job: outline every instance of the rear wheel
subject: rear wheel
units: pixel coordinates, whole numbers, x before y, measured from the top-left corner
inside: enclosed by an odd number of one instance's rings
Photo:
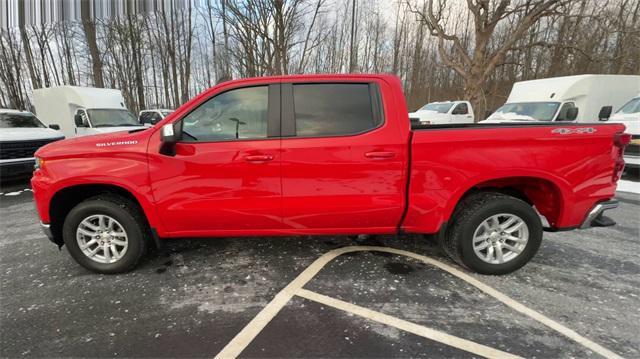
[[[94,272],[108,274],[125,272],[134,268],[146,250],[147,236],[147,225],[136,205],[127,199],[118,196],[106,195],[91,198],[75,206],[66,217],[63,228],[63,237],[70,254],[80,265]]]
[[[543,231],[540,219],[535,210],[527,203],[517,198],[495,192],[482,192],[471,195],[463,200],[454,213],[452,223],[448,229],[443,241],[444,250],[451,258],[460,264],[474,271],[484,274],[506,274],[514,271],[525,265],[536,253],[540,245]]]

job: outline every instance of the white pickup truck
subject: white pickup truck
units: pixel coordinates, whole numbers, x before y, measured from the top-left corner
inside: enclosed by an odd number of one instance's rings
[[[433,102],[425,105],[416,111],[408,114],[411,120],[420,124],[445,124],[468,123],[474,123],[474,113],[470,102],[466,101],[447,101],[445,102]]]
[[[640,168],[640,94],[639,94],[624,105],[614,114],[609,119],[610,122],[621,123],[626,126],[626,133],[632,134],[632,142],[625,148],[624,159],[627,168]]]
[[[174,110],[168,109],[152,109],[148,110],[144,110],[140,111],[138,118],[138,123],[145,125],[150,126],[154,125],[160,121],[165,118],[170,114],[174,112]]]
[[[23,175],[32,174],[35,161],[34,156],[34,152],[44,145],[64,138],[57,125],[53,124],[48,127],[46,126],[30,112],[8,109],[0,109],[0,178],[4,179],[16,177]]]

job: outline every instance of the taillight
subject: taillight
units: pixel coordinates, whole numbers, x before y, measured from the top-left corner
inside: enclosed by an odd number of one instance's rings
[[[624,133],[620,133],[615,135],[614,140],[614,144],[618,147],[622,148],[622,149],[630,143],[632,139],[632,135],[630,134]]]
[[[613,175],[612,179],[614,183],[620,180],[624,170],[625,164],[623,157],[625,147],[630,143],[632,139],[632,135],[625,133],[619,133],[614,136],[614,145],[618,148],[618,152],[615,161]]]

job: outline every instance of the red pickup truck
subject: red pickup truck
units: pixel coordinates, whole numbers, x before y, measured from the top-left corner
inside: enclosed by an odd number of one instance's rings
[[[155,126],[147,129],[69,139],[45,146],[36,152],[37,165],[31,182],[43,228],[54,244],[65,245],[76,262],[97,273],[116,273],[132,269],[149,246],[157,245],[161,238],[190,237],[377,234],[412,233],[438,234],[447,253],[458,263],[480,273],[503,274],[526,265],[538,249],[544,229],[555,231],[615,223],[602,216],[602,211],[615,207],[614,192],[624,166],[622,153],[630,138],[620,124],[515,125],[511,124],[431,126],[411,129],[400,80],[390,75],[307,75],[248,79],[225,82],[197,96]]]

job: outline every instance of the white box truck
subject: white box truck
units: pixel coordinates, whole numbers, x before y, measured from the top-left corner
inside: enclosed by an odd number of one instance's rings
[[[50,88],[34,89],[33,94],[33,101],[37,116],[46,124],[59,124],[62,131],[67,138],[88,135],[128,130],[143,128],[136,118],[124,105],[124,99],[120,90],[111,89],[69,86],[59,86]]]
[[[505,104],[497,110],[482,123],[541,121],[558,121],[597,122],[600,118],[602,108],[610,106],[614,112],[623,106],[628,99],[640,92],[640,76],[632,75],[578,75],[517,82],[513,85],[512,90]]]

